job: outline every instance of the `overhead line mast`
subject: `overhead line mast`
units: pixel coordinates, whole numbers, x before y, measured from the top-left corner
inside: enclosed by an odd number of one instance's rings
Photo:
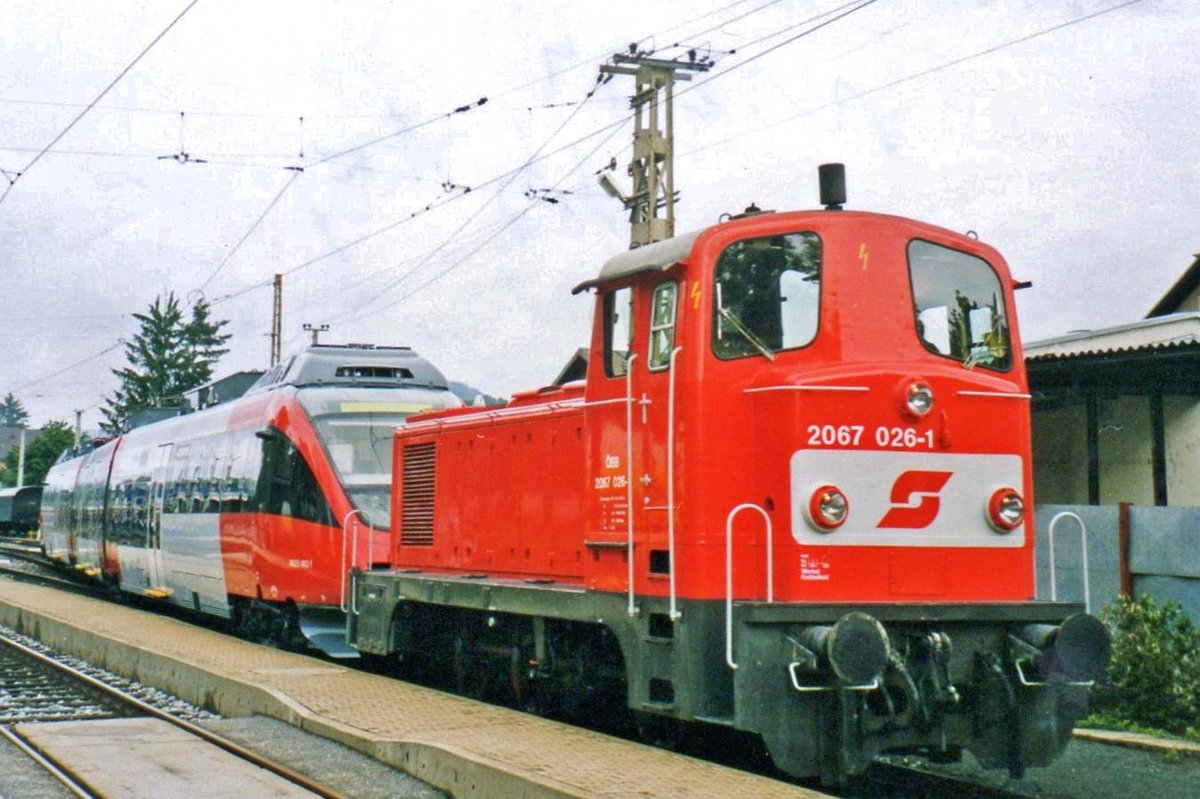
[[[615,186],[607,174],[600,174],[600,184],[607,193],[620,200],[630,212],[631,235],[630,249],[674,236],[674,208],[677,197],[674,181],[673,160],[673,87],[676,80],[691,81],[688,71],[707,72],[713,63],[706,58],[698,60],[693,50],[686,61],[656,59],[638,55],[614,54],[613,63],[600,65],[600,73],[630,75],[635,78],[635,92],[630,99],[635,121],[633,156],[626,172],[633,178],[633,191],[627,195]]]

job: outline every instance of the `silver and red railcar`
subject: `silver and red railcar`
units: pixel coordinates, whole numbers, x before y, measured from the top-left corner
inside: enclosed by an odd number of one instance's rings
[[[353,557],[364,567],[375,553],[383,563],[385,534],[388,524],[392,431],[410,412],[461,405],[438,370],[407,348],[320,345],[312,347],[270,370],[239,399],[137,428],[82,455],[62,459],[49,472],[43,507],[43,543],[49,555],[120,590],[232,620],[248,635],[289,645],[309,642],[335,656],[357,656],[345,643],[345,577]]]
[[[1013,770],[1046,763],[1060,752],[1086,699],[1086,686],[1107,661],[1108,638],[1103,625],[1074,605],[1035,601],[1029,398],[1013,302],[1014,281],[999,252],[972,237],[908,219],[842,210],[835,196],[816,212],[746,213],[709,228],[622,253],[578,289],[598,292],[586,379],[516,395],[505,408],[443,409],[409,417],[395,435],[389,568],[355,569],[350,642],[363,653],[389,659],[404,673],[439,676],[454,689],[585,719],[627,707],[643,728],[660,736],[707,724],[761,736],[776,766],[791,774],[841,782],[883,751],[920,751],[951,759],[967,748],[986,764]]]

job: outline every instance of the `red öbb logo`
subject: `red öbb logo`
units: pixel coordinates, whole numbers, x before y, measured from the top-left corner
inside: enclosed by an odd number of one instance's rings
[[[929,526],[936,518],[940,509],[940,499],[938,494],[952,476],[953,472],[913,470],[902,472],[893,485],[890,497],[892,507],[878,523],[877,528],[896,528],[919,529]]]

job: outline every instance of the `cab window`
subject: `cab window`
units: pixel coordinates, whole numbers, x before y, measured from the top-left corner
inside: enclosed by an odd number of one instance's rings
[[[909,245],[908,254],[917,334],[922,345],[930,352],[962,362],[968,368],[980,366],[997,371],[1007,371],[1012,364],[1009,328],[1004,303],[1004,296],[999,277],[987,262],[980,257],[929,242],[914,239]]]
[[[605,374],[609,377],[624,377],[627,372],[627,361],[633,336],[632,313],[632,288],[624,287],[610,292],[604,296],[604,356]]]
[[[649,369],[662,369],[669,366],[672,352],[674,348],[678,285],[676,281],[669,281],[660,284],[654,289],[649,336]]]
[[[818,329],[822,249],[821,239],[812,231],[741,240],[726,248],[718,259],[715,272],[712,349],[719,358],[729,359],[760,355],[772,360],[776,352],[806,346],[814,340]]]

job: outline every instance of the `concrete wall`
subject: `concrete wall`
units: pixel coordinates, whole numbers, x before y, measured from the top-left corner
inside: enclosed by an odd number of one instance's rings
[[[1064,408],[1034,413],[1032,417],[1032,433],[1035,500],[1040,503],[1069,504],[1088,504],[1086,414],[1083,404]]]
[[[1129,502],[1139,505],[1154,505],[1150,397],[1126,396],[1099,401],[1099,429],[1100,503],[1107,505]],[[1088,504],[1086,408],[1082,403],[1062,408],[1035,412],[1032,417],[1033,456],[1035,501],[1042,504]],[[1200,402],[1192,396],[1167,396],[1163,401],[1167,494],[1169,506],[1200,507]]]
[[[1195,397],[1185,396],[1164,397],[1164,423],[1166,442],[1168,501],[1169,505],[1200,506],[1200,404]]]
[[[1141,396],[1127,396],[1102,400],[1099,405],[1100,505],[1126,502],[1145,505],[1154,505],[1152,458],[1152,434],[1149,399]]]
[[[1095,613],[1119,595],[1118,509],[1114,506],[1060,505],[1039,505],[1036,510],[1036,565],[1037,595],[1039,599],[1051,599],[1049,560],[1050,546],[1049,526],[1054,522],[1054,545],[1057,598],[1061,601],[1084,601],[1083,564],[1079,524],[1068,513],[1077,515],[1087,529],[1088,587],[1090,591],[1089,609]],[[1155,507],[1135,506],[1130,509],[1130,568],[1135,596],[1149,594],[1158,602],[1170,600],[1178,602],[1194,621],[1200,624],[1200,507]]]

